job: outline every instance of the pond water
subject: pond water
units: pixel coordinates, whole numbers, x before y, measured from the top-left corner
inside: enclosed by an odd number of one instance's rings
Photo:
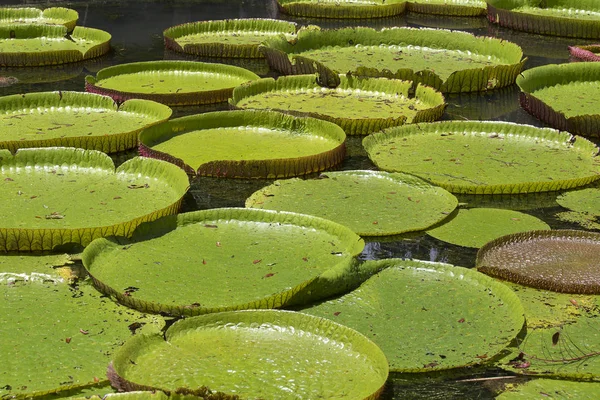
[[[13,86],[0,87],[0,95],[39,91],[62,90],[84,91],[84,77],[106,66],[130,62],[183,58],[164,49],[162,35],[163,30],[174,25],[199,20],[258,17],[287,19],[304,25],[315,24],[327,28],[362,25],[377,28],[396,26],[433,27],[464,30],[479,35],[489,35],[515,42],[522,47],[528,60],[526,68],[552,63],[569,62],[567,45],[592,43],[587,41],[536,35],[514,31],[491,25],[484,17],[476,18],[437,17],[414,14],[378,20],[345,21],[311,20],[280,15],[274,0],[194,0],[135,1],[131,0],[108,1],[2,1],[3,5],[65,6],[77,10],[80,16],[79,25],[92,27],[108,31],[112,36],[112,53],[100,59],[63,67],[35,68],[24,70],[0,70],[1,76],[17,76],[21,81]],[[491,370],[465,370],[450,379],[439,377],[415,378],[401,375],[393,377],[384,397],[388,399],[420,398],[435,399],[493,398],[493,380],[481,381],[473,378],[501,376],[504,372]],[[361,259],[377,259],[395,257],[445,262],[466,267],[474,267],[476,250],[447,244],[423,234],[415,234],[402,237],[368,239]],[[446,95],[448,106],[442,119],[511,121],[539,126],[544,125],[520,108],[518,100],[519,88],[514,86],[487,93]],[[256,190],[271,183],[265,180],[226,180],[207,178],[200,178],[193,181],[189,192],[184,201],[183,211],[220,207],[243,206],[246,198]],[[541,218],[553,228],[582,228],[556,220],[555,214],[564,210],[555,203],[556,193],[543,194],[493,197],[459,196],[459,201],[478,206],[518,209]],[[348,137],[348,156],[339,169],[375,169],[361,146],[362,137]],[[175,109],[174,117],[228,108],[225,104],[207,107],[188,107]],[[263,75],[274,76],[263,63],[256,62],[248,67]],[[136,150],[114,155],[115,162],[120,163],[136,155]]]

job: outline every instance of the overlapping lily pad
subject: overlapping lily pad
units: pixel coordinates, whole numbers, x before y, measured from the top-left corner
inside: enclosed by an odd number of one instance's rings
[[[544,122],[558,129],[585,136],[600,137],[600,87],[598,83],[600,79],[600,63],[585,63],[551,64],[530,69],[517,78],[517,83],[522,91],[520,99],[522,107],[530,113]]]
[[[171,392],[186,392],[207,398],[215,398],[316,399],[352,398],[369,400],[378,398],[389,373],[386,357],[376,345],[358,332],[326,319],[287,311],[256,310],[218,313],[186,319],[176,323],[168,329],[165,335],[137,336],[125,344],[116,354],[109,370],[112,385],[122,390],[161,389]],[[204,397],[212,392],[213,397]]]
[[[406,5],[405,0],[300,0],[277,0],[280,10],[288,14],[296,16],[308,17],[342,19],[355,18],[377,18],[394,16],[401,14],[405,11]]]
[[[600,38],[600,4],[594,0],[550,0],[546,1],[500,0],[487,0],[488,10],[488,18],[491,22],[514,29],[540,34],[584,38]]]
[[[545,379],[533,379],[524,384],[512,387],[495,398],[498,400],[530,399],[538,399],[542,396],[551,399],[570,399],[595,400],[598,396],[600,389],[600,383],[582,382],[561,380]]]
[[[446,0],[412,0],[407,2],[407,10],[411,12],[430,14],[434,14],[454,16],[479,16],[486,15],[486,2],[482,0],[454,0],[450,1]]]
[[[119,103],[129,99],[136,98],[152,100],[169,105],[193,105],[225,102],[231,95],[234,87],[246,82],[259,79],[258,75],[243,68],[221,64],[189,61],[152,61],[123,64],[109,67],[100,70],[95,77],[90,76],[86,77],[86,91],[110,96]]]
[[[174,51],[206,57],[233,58],[261,58],[265,56],[258,49],[259,44],[265,39],[276,35],[283,34],[290,38],[295,37],[296,29],[296,24],[292,22],[269,19],[232,19],[230,20],[222,20],[193,22],[175,26],[167,29],[163,33],[165,47]]]
[[[130,100],[117,106],[111,98],[89,93],[59,91],[55,92],[40,92],[0,97],[0,147],[15,152],[18,148],[59,146],[76,147],[103,151],[107,153],[121,151],[137,146],[137,135],[141,129],[167,120],[171,115],[171,109],[164,105],[146,100]]]
[[[109,51],[111,35],[105,31],[84,27],[76,27],[71,34],[67,35],[67,27],[57,25],[4,25],[0,24],[0,66],[14,66],[19,67],[52,65],[77,62],[101,56]]]
[[[0,150],[0,208],[4,211],[0,224],[0,250],[7,251],[19,250],[24,251],[50,250],[62,244],[75,243],[84,246],[96,238],[114,235],[130,236],[138,224],[178,212],[181,200],[189,185],[187,175],[178,167],[162,161],[144,158],[134,158],[121,165],[116,171],[112,159],[102,152],[72,148],[39,148],[35,149],[20,149],[14,156],[7,150]]]
[[[571,210],[588,214],[594,216],[600,216],[600,188],[588,188],[586,189],[571,191],[561,194],[557,199],[558,204],[566,208]]]
[[[411,173],[455,193],[492,194],[524,193],[559,190],[585,185],[600,179],[600,159],[597,146],[585,139],[547,128],[541,128],[504,122],[453,121],[391,128],[384,132],[371,135],[363,140],[363,144],[371,160],[382,170]]]
[[[546,223],[539,219],[530,215],[516,211],[490,208],[476,208],[472,209],[461,209],[452,215],[442,224],[427,231],[429,235],[445,242],[467,247],[478,248],[490,241],[504,235],[526,231],[551,229]]]
[[[31,7],[24,7],[22,8],[0,8],[0,24],[36,24],[59,25],[64,25],[69,32],[73,31],[79,17],[78,12],[72,9],[61,7],[52,7],[42,10]]]
[[[497,362],[497,366],[519,374],[596,381],[600,380],[600,326],[598,320],[599,316],[600,297],[596,295],[582,295],[558,293],[519,285],[512,283],[506,285],[514,291],[521,301],[525,310],[527,329],[507,350],[507,354]]]
[[[316,179],[306,180],[297,179],[278,181],[252,194],[246,201],[246,207],[290,211],[313,215],[328,219],[349,227],[358,234],[364,236],[382,236],[399,234],[405,232],[422,230],[444,219],[458,204],[456,198],[448,192],[411,175],[405,174],[368,171],[326,172]]]
[[[417,85],[414,97],[410,93],[414,82],[376,78],[361,78],[339,75],[340,83],[335,89],[322,87],[316,75],[303,75],[299,76],[280,77],[276,80],[267,77],[235,88],[230,103],[234,108],[251,109],[271,109],[302,116],[310,116],[336,123],[349,135],[366,135],[384,128],[409,123],[432,121],[441,118],[445,107],[443,95],[428,86]]]
[[[140,151],[142,155],[167,160],[185,169],[188,174],[195,175],[240,178],[280,178],[297,176],[320,171],[335,166],[343,160],[345,152],[345,134],[341,128],[333,123],[312,118],[300,118],[273,111],[242,110],[207,113],[172,120],[167,123],[144,130],[140,136]]]
[[[600,274],[599,270],[600,250],[600,234],[589,232],[573,230],[555,230],[551,231],[533,231],[504,236],[488,243],[480,249],[477,258],[477,268],[484,273],[524,285],[560,292],[573,293],[600,294]]]
[[[66,256],[43,256],[5,255],[0,257],[0,325],[2,361],[0,372],[0,398],[23,398],[36,395],[65,392],[99,384],[105,381],[106,368],[115,350],[134,333],[159,331],[164,324],[164,319],[154,316],[147,316],[126,308],[104,298],[88,283],[82,282],[74,286],[61,275],[56,267],[64,265],[67,261]]]
[[[349,229],[333,222],[301,214],[231,208],[187,213],[142,227],[133,237],[134,242],[121,246],[117,240],[100,239],[90,244],[83,253],[84,264],[92,276],[96,285],[102,292],[112,295],[120,302],[131,307],[148,312],[176,315],[194,315],[227,310],[258,308],[277,308],[293,304],[301,304],[343,291],[358,278],[351,260],[363,250],[364,242]]]
[[[514,83],[524,64],[523,53],[520,47],[513,43],[487,37],[477,37],[465,32],[451,31],[439,29],[391,28],[379,30],[364,27],[333,30],[322,30],[310,27],[298,31],[297,39],[289,41],[282,37],[267,40],[261,47],[272,69],[287,75],[320,73],[322,82],[330,86],[338,85],[337,74],[351,74],[363,76],[395,78],[423,83],[446,93],[481,91],[503,87]]]
[[[504,285],[476,271],[444,264],[394,259],[363,263],[363,268],[377,273],[352,292],[303,310],[307,313],[328,318],[357,330],[367,336],[382,348],[390,363],[390,370],[405,372],[425,372],[485,363],[492,359],[517,336],[524,323],[523,308],[514,293]]]
[[[595,44],[593,45],[569,46],[569,51],[572,58],[576,61],[590,61],[595,62],[600,61],[600,44]]]

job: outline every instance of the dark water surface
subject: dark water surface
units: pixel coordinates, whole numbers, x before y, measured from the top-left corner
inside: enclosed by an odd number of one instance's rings
[[[522,47],[528,59],[526,68],[552,63],[569,62],[567,45],[591,43],[589,41],[536,35],[501,28],[489,24],[485,18],[436,17],[416,14],[378,20],[351,20],[345,21],[311,20],[280,15],[274,0],[207,0],[135,1],[131,0],[111,1],[24,1],[0,1],[0,6],[13,5],[46,7],[61,6],[73,8],[80,13],[79,25],[106,30],[112,35],[112,53],[100,59],[63,67],[33,68],[27,70],[27,75],[21,70],[0,70],[0,76],[19,76],[22,82],[8,87],[0,87],[0,95],[53,90],[84,90],[84,78],[107,66],[129,62],[181,58],[181,56],[164,50],[162,35],[163,30],[174,25],[199,20],[258,17],[287,19],[303,25],[313,24],[328,28],[362,25],[377,28],[396,26],[433,27],[464,30],[479,35],[489,35],[515,42]],[[394,376],[384,396],[388,399],[492,399],[496,383],[503,380],[479,380],[474,378],[501,376],[503,372],[494,370],[465,370],[452,377],[431,377],[415,379],[405,375]],[[368,240],[361,259],[376,259],[396,257],[445,262],[466,267],[474,267],[476,250],[447,244],[423,234],[416,234],[410,236]],[[539,126],[544,125],[521,109],[518,102],[519,88],[514,86],[486,93],[446,95],[448,106],[442,119],[511,121]],[[244,205],[244,200],[254,191],[270,183],[266,180],[223,180],[200,177],[192,182],[190,191],[185,199],[183,211]],[[524,211],[545,220],[552,228],[581,228],[555,220],[554,214],[564,210],[555,203],[556,193],[494,197],[459,196],[459,200],[470,205],[516,209]],[[348,156],[339,169],[375,169],[361,146],[362,137],[348,137]],[[225,104],[206,107],[188,107],[175,109],[174,117],[227,108]],[[268,70],[265,63],[256,63],[250,68],[264,75],[274,76]],[[113,157],[118,164],[136,155],[136,151],[129,151]]]

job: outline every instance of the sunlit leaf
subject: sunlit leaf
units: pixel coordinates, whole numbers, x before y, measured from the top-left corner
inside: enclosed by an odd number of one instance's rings
[[[488,362],[515,338],[523,326],[523,308],[514,293],[505,286],[476,271],[444,264],[394,259],[367,262],[361,267],[375,274],[352,292],[302,310],[307,313],[328,318],[362,332],[382,348],[388,359],[391,371],[410,372],[423,372],[447,369]]]
[[[340,83],[334,88],[322,87],[316,75],[302,75],[296,76],[280,77],[276,80],[267,77],[235,88],[230,104],[236,108],[247,109],[271,109],[303,116],[310,116],[334,122],[343,128],[347,135],[366,135],[387,127],[401,125],[406,122],[413,123],[438,120],[442,115],[445,107],[443,95],[429,87],[418,85],[414,96],[409,95],[414,82],[378,78],[359,78],[341,75],[337,77]]]
[[[4,251],[27,251],[50,250],[59,245],[73,243],[85,246],[96,238],[113,235],[130,236],[136,227],[143,222],[176,213],[189,184],[186,174],[176,166],[162,161],[138,157],[127,161],[115,170],[112,160],[105,154],[97,151],[71,148],[20,149],[13,157],[8,150],[0,150],[0,208],[4,210],[0,226],[0,249]]]
[[[8,7],[4,8],[0,8],[0,24],[47,24],[64,25],[69,33],[75,28],[78,18],[78,12],[72,9],[60,7],[52,7],[41,10],[37,8],[29,7],[17,8]]]
[[[457,205],[457,200],[453,195],[443,189],[433,186],[418,178],[407,174],[366,171],[326,172],[316,179],[306,180],[296,179],[279,181],[254,193],[246,201],[246,207],[289,211],[313,215],[328,219],[349,227],[361,236],[384,236],[425,229],[447,217]]]
[[[481,91],[504,87],[514,83],[524,64],[523,53],[520,47],[513,43],[488,37],[477,37],[465,32],[422,28],[385,28],[380,31],[364,27],[323,30],[311,28],[298,30],[297,40],[289,41],[282,37],[267,39],[261,47],[272,69],[286,75],[319,73],[322,79],[337,74],[351,74],[359,76],[382,77],[414,81],[427,85],[446,93]]]
[[[8,25],[0,24],[0,66],[42,66],[76,62],[100,56],[110,51],[110,43],[111,35],[105,31],[84,27],[75,27],[72,33],[67,36],[67,27],[58,25],[50,25],[14,24]]]
[[[405,0],[310,0],[277,0],[280,9],[285,13],[296,16],[309,17],[342,19],[349,18],[376,18],[387,17],[401,14],[405,11],[406,5]]]
[[[103,151],[108,153],[126,150],[137,146],[137,137],[140,130],[168,119],[171,115],[171,109],[166,106],[146,100],[131,100],[117,106],[111,98],[89,93],[60,91],[56,92],[39,92],[0,97],[0,148],[5,148],[13,152],[20,148],[57,146],[76,147]]]
[[[330,122],[311,118],[300,118],[274,111],[247,110],[206,113],[175,119],[163,124],[144,130],[140,135],[140,153],[145,156],[167,160],[183,168],[191,175],[213,176],[235,178],[281,178],[302,175],[323,170],[339,164],[344,159],[346,135],[340,127]]]
[[[505,122],[451,121],[445,122],[394,127],[381,133],[376,133],[364,139],[363,144],[370,158],[379,168],[390,171],[411,173],[455,193],[480,194],[511,194],[561,190],[585,185],[600,179],[600,159],[597,146],[585,139],[547,128],[541,128]]]
[[[541,120],[558,129],[585,136],[600,137],[600,113],[598,109],[600,105],[600,89],[597,84],[600,79],[600,63],[583,63],[557,64],[551,64],[529,69],[517,78],[517,83],[523,92],[521,96],[521,105],[529,112]],[[600,12],[599,15],[599,26],[600,30]]]
[[[272,36],[283,34],[290,38],[295,37],[296,29],[296,24],[292,22],[270,19],[230,19],[226,20],[201,21],[182,24],[166,29],[163,33],[166,48],[174,51],[208,57],[231,58],[259,58],[264,57],[258,50],[259,44],[264,40]]]
[[[548,35],[564,36],[582,38],[596,39],[600,38],[600,4],[595,0],[561,0],[544,2],[536,1],[508,0],[487,0],[488,8],[488,19],[492,22],[502,26],[529,32]]]
[[[441,224],[427,231],[429,235],[446,242],[466,247],[478,248],[490,241],[504,235],[525,231],[550,229],[550,226],[541,220],[528,214],[510,210],[486,208],[474,208],[472,209],[460,209]]]
[[[168,105],[189,105],[208,104],[224,102],[231,96],[233,88],[243,83],[258,79],[258,75],[243,68],[222,64],[191,61],[151,61],[122,64],[109,67],[99,70],[95,77],[91,76],[86,77],[86,91],[110,96],[119,103],[132,98],[153,100]]]
[[[278,308],[293,304],[302,304],[347,290],[359,279],[353,259],[364,247],[363,241],[349,229],[333,222],[301,214],[231,208],[224,208],[187,213],[142,225],[135,234],[131,243],[105,239],[95,241],[86,248],[83,254],[83,261],[99,290],[114,297],[121,303],[146,312],[176,315],[195,315],[219,311],[256,308]]]
[[[8,397],[80,390],[87,386],[99,385],[105,380],[106,368],[116,349],[133,333],[157,331],[165,324],[161,317],[149,317],[119,305],[102,296],[85,281],[74,286],[59,275],[54,266],[64,265],[65,259],[61,256],[0,256],[0,350],[3,356],[0,371],[0,397]]]

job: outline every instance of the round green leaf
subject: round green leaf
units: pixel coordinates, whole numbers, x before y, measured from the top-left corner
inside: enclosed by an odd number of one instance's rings
[[[0,371],[0,397],[25,396],[54,393],[83,388],[105,380],[106,367],[116,349],[142,325],[144,331],[159,331],[164,324],[163,318],[146,316],[103,298],[88,282],[72,285],[60,275],[54,266],[62,266],[67,260],[62,256],[44,256],[2,255],[0,259],[0,347],[3,362]]]
[[[148,312],[178,315],[193,315],[228,310],[255,308],[277,308],[292,304],[301,304],[343,291],[357,279],[353,259],[364,247],[363,241],[346,227],[319,218],[292,213],[230,208],[194,212],[144,225],[135,233],[133,243],[122,245],[107,239],[97,240],[85,249],[83,256],[84,263],[99,290],[116,297],[119,302],[134,308]]]
[[[405,10],[406,5],[405,0],[373,0],[342,0],[330,1],[308,0],[277,0],[278,5],[283,12],[295,16],[338,19],[357,18],[375,18],[388,17],[402,14]]]
[[[456,207],[458,203],[455,197],[443,189],[433,186],[418,178],[406,174],[369,171],[344,171],[342,172],[328,172],[315,179],[305,180],[297,179],[278,181],[252,194],[246,201],[246,207],[288,211],[314,215],[337,222],[348,227],[361,236],[382,236],[399,234],[405,232],[422,230],[446,218]]]
[[[346,134],[340,127],[330,122],[309,118],[299,118],[273,111],[249,111],[230,111],[207,113],[176,119],[143,131],[140,135],[140,153],[144,156],[158,158],[169,161],[185,169],[189,174],[194,175],[240,178],[278,178],[302,175],[323,170],[335,166],[344,159]]]
[[[455,193],[484,194],[510,194],[560,190],[584,185],[600,179],[600,160],[598,147],[586,139],[555,130],[505,122],[452,121],[412,126],[396,127],[363,139],[363,144],[371,160],[383,170],[411,173]]]
[[[18,148],[59,146],[76,147],[103,151],[108,153],[126,150],[136,146],[139,131],[144,128],[167,120],[172,112],[169,107],[146,100],[131,100],[117,106],[111,98],[88,93],[60,91],[58,92],[40,92],[0,97],[0,148],[5,148],[14,153]]]
[[[60,7],[52,7],[41,10],[37,8],[29,7],[25,7],[21,8],[17,7],[8,7],[4,8],[0,8],[0,24],[39,24],[64,25],[69,32],[73,31],[79,17],[78,12],[72,9]]]
[[[205,21],[193,22],[179,25],[166,29],[163,33],[166,48],[174,51],[206,57],[233,58],[259,58],[264,57],[258,50],[260,43],[267,38],[282,34],[290,38],[295,37],[296,29],[296,24],[292,22],[270,19],[231,19],[227,20]]]
[[[363,268],[377,273],[352,292],[301,311],[328,318],[357,330],[373,340],[386,354],[392,371],[409,372],[422,372],[447,369],[483,363],[492,358],[513,340],[524,324],[523,309],[517,297],[507,287],[476,271],[444,264],[393,259],[364,263]]]
[[[546,2],[513,0],[487,0],[488,10],[488,19],[492,22],[506,27],[539,34],[595,39],[600,38],[600,6],[596,0],[563,0]]]
[[[112,160],[105,154],[97,151],[71,148],[43,148],[39,149],[21,149],[13,156],[6,150],[0,150],[0,207],[4,212],[0,225],[0,249],[7,251],[26,251],[51,250],[56,246],[68,243],[75,243],[85,246],[96,238],[114,235],[129,236],[140,223],[177,212],[182,199],[190,184],[185,173],[174,165],[162,161],[143,158],[134,158],[121,165],[116,171]]]
[[[442,241],[466,247],[478,248],[490,241],[504,235],[525,231],[551,229],[546,223],[535,217],[519,212],[510,210],[486,208],[476,208],[472,209],[461,209],[454,213],[442,224],[427,231],[430,236]]]
[[[429,87],[418,85],[414,96],[409,95],[413,82],[378,78],[360,78],[339,76],[339,85],[335,88],[325,88],[320,85],[316,75],[302,75],[299,76],[280,77],[276,80],[267,77],[235,88],[230,103],[234,108],[251,109],[271,109],[303,116],[310,116],[331,121],[341,126],[347,134],[365,135],[387,127],[400,125],[404,123],[431,121],[441,118],[445,107],[443,95]]]
[[[594,216],[600,216],[600,188],[588,188],[580,190],[571,191],[561,194],[556,200],[559,205],[568,209],[579,212],[588,214]]]
[[[573,379],[600,380],[600,331],[598,327],[598,318],[600,318],[600,297],[596,295],[583,295],[558,293],[519,285],[512,283],[506,283],[520,299],[525,310],[527,328],[507,350],[506,355],[497,362],[497,366],[519,374]]]
[[[589,293],[600,294],[600,272],[597,267],[600,259],[600,234],[590,232],[571,230],[554,230],[552,231],[529,232],[501,237],[487,244],[479,250],[477,257],[477,266],[479,270],[487,274],[521,284],[554,291],[572,293]]]
[[[123,390],[157,388],[172,392],[178,389],[200,394],[215,392],[227,399],[234,395],[243,398],[286,399],[332,399],[336,398],[377,399],[388,376],[388,365],[385,356],[375,344],[357,332],[326,319],[287,311],[262,310],[227,312],[190,318],[177,322],[167,330],[166,335],[153,335],[137,336],[125,344],[115,356],[109,374],[113,386]]]
[[[569,223],[573,223],[577,224],[583,228],[589,230],[600,230],[600,219],[596,217],[590,215],[586,213],[567,211],[569,212],[561,212],[554,215],[558,220]]]
[[[541,379],[533,379],[524,384],[513,387],[496,397],[497,400],[505,400],[524,399],[537,400],[541,398],[545,398],[551,400],[565,400],[569,399],[592,400],[597,399],[600,388],[600,383],[577,382],[561,380]]]
[[[169,105],[192,105],[217,103],[226,101],[231,95],[234,87],[246,82],[258,79],[258,75],[248,70],[230,65],[192,61],[151,61],[122,64],[109,67],[99,70],[95,78],[87,75],[85,89],[90,92],[108,95],[119,103],[132,98],[136,98],[152,100]]]
[[[488,37],[477,37],[465,32],[438,29],[394,28],[375,29],[363,27],[322,30],[311,27],[298,31],[297,39],[289,41],[281,37],[266,40],[261,47],[272,69],[285,75],[319,73],[323,81],[336,80],[335,74],[350,74],[362,76],[394,78],[422,83],[446,93],[481,91],[504,87],[514,83],[524,64],[523,53],[520,47],[510,42]]]
[[[555,128],[584,136],[600,137],[600,113],[598,109],[600,105],[600,90],[597,83],[600,79],[600,63],[584,62],[559,65],[551,64],[534,68],[524,71],[523,75],[518,77],[517,83],[523,92],[521,96],[521,105],[530,113]]]
[[[0,24],[0,66],[42,66],[76,62],[101,56],[109,51],[111,35],[106,32],[96,29],[84,27],[75,27],[72,33],[67,38],[67,27],[57,25],[25,25],[21,24],[7,25]]]

